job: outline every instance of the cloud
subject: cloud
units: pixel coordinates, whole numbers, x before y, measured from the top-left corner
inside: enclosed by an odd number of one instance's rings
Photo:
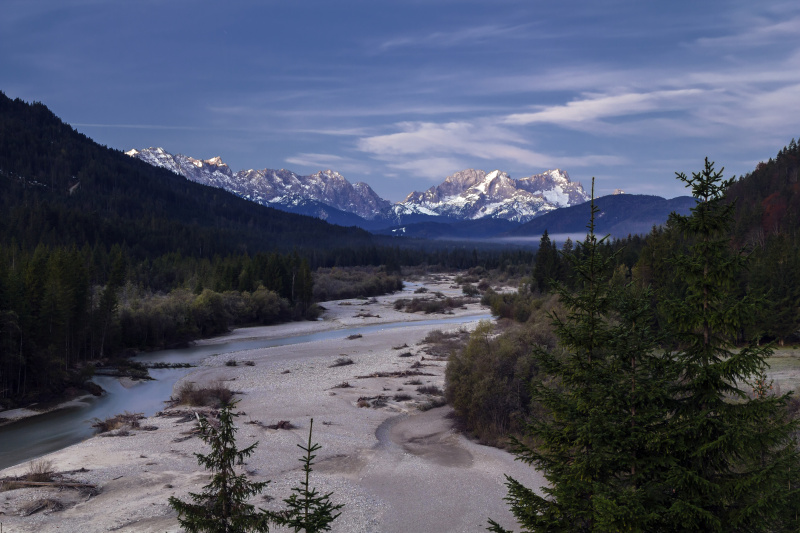
[[[790,19],[773,22],[751,18],[746,23],[745,28],[741,31],[718,37],[702,37],[695,40],[696,45],[708,48],[728,48],[749,49],[756,46],[772,45],[785,43],[788,38],[796,38],[800,32],[800,17],[796,16]]]
[[[559,166],[582,167],[600,165],[616,165],[626,162],[625,158],[614,155],[604,155],[556,156],[535,151],[529,148],[524,137],[508,128],[493,124],[491,120],[486,119],[473,123],[466,122],[434,123],[426,122],[404,123],[395,126],[404,131],[361,138],[357,144],[358,149],[386,162],[393,168],[413,170],[432,178],[445,175],[474,164],[476,159],[481,160],[480,164],[500,168],[513,164],[529,168],[554,168]]]
[[[574,123],[593,121],[598,119],[632,115],[655,111],[662,111],[685,108],[691,106],[691,98],[704,94],[702,89],[680,89],[645,93],[631,93],[608,96],[601,96],[568,102],[567,104],[545,107],[535,112],[511,114],[502,121],[506,124],[515,125],[525,125],[537,123],[549,123],[567,126]]]
[[[201,128],[190,126],[150,125],[152,124],[112,124],[90,123],[71,123],[71,127],[86,127],[109,128],[134,129],[157,130],[200,130]]]
[[[523,25],[508,26],[500,25],[482,25],[449,31],[434,32],[422,35],[413,35],[393,38],[385,41],[379,45],[378,49],[384,51],[395,48],[406,47],[454,47],[469,44],[479,44],[488,40],[518,36],[522,35],[527,26]]]
[[[370,166],[356,160],[350,158],[332,154],[316,153],[299,153],[285,159],[285,162],[289,164],[316,169],[333,169],[343,174],[351,173],[366,174],[370,173]]]

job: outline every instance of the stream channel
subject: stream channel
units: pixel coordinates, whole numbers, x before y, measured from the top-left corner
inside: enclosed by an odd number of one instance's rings
[[[142,413],[148,417],[161,410],[171,395],[174,384],[194,368],[178,368],[174,369],[149,369],[153,380],[138,382],[129,388],[123,387],[117,377],[97,376],[92,379],[107,392],[100,397],[87,397],[75,402],[71,406],[0,426],[0,470],[67,447],[93,436],[96,431],[90,426],[94,418],[104,419],[123,412]],[[418,321],[389,323],[333,330],[304,335],[264,339],[252,339],[158,351],[140,354],[132,359],[142,362],[158,362],[198,364],[207,357],[239,351],[343,338],[353,334],[367,334],[387,329],[415,326],[456,324],[491,319],[491,314],[469,316]]]

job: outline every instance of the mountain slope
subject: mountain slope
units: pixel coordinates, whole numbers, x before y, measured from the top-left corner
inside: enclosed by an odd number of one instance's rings
[[[275,170],[270,169],[233,171],[218,157],[205,160],[196,159],[181,154],[173,155],[161,148],[149,148],[141,150],[129,150],[126,154],[156,166],[168,169],[194,182],[227,190],[241,197],[258,203],[292,211],[310,201],[319,208],[323,204],[341,212],[351,213],[367,220],[374,219],[391,204],[380,197],[365,183],[350,184],[341,174],[328,170],[305,176],[301,176],[285,169]]]
[[[618,194],[595,198],[595,204],[600,210],[595,219],[597,234],[610,234],[615,237],[624,237],[630,234],[647,234],[653,227],[664,224],[671,212],[675,211],[681,214],[687,215],[696,202],[692,197],[679,197],[669,200],[657,196],[625,194]],[[569,233],[585,233],[590,216],[590,203],[559,209],[541,216],[508,233],[510,236],[519,237],[541,236],[546,229],[550,234]]]
[[[558,169],[520,179],[512,179],[505,173],[498,170],[487,173],[482,170],[468,169],[451,175],[441,184],[430,188],[424,192],[413,192],[402,202],[392,207],[392,213],[399,224],[404,223],[403,218],[413,214],[439,215],[459,219],[497,218],[518,222],[525,222],[552,210],[582,203],[590,199],[580,184],[570,180],[568,174]]]
[[[32,249],[39,243],[50,245],[99,245],[124,244],[137,256],[150,257],[168,252],[207,256],[234,252],[315,247],[345,246],[372,242],[370,235],[363,231],[333,226],[312,218],[294,215],[257,205],[225,191],[196,184],[165,170],[131,158],[118,151],[101,146],[64,123],[42,104],[29,104],[0,95],[0,239],[7,243],[13,239],[21,246]]]

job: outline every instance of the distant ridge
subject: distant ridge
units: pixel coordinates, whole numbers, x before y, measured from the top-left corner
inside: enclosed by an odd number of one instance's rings
[[[609,234],[615,237],[624,237],[630,234],[648,234],[653,226],[663,225],[673,211],[683,215],[689,214],[689,210],[696,205],[696,200],[688,196],[677,197],[669,200],[657,196],[629,194],[614,194],[597,198],[593,201],[599,210],[595,218],[596,234]],[[550,234],[585,233],[590,216],[590,202],[580,205],[563,208],[543,215],[509,232],[508,236],[519,237],[541,236],[546,229]]]
[[[412,192],[401,202],[394,204],[380,197],[365,183],[350,184],[338,171],[326,170],[305,177],[285,169],[246,170],[234,172],[218,157],[202,160],[180,154],[174,155],[161,148],[132,149],[125,154],[156,166],[168,169],[192,181],[224,189],[254,202],[291,212],[317,216],[334,223],[376,230],[400,224],[495,219],[521,223],[556,209],[585,202],[589,197],[580,183],[571,181],[567,173],[558,169],[514,180],[500,170],[489,172],[476,169],[467,169],[449,176],[441,183],[423,192]]]

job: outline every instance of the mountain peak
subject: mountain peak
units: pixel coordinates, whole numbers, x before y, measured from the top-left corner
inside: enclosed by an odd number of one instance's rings
[[[381,198],[367,185],[353,186],[339,173],[329,169],[307,176],[301,176],[284,169],[276,170],[266,169],[256,170],[250,169],[234,173],[219,157],[203,160],[196,159],[179,154],[173,156],[160,147],[138,150],[130,150],[127,154],[157,166],[169,169],[195,182],[228,190],[239,196],[264,205],[293,208],[308,200],[327,205],[339,210],[355,214],[365,219],[373,219],[390,206],[389,202]]]
[[[505,172],[496,169],[488,173],[478,169],[466,169],[448,176],[442,183],[423,192],[413,192],[402,202],[395,205],[394,212],[397,217],[411,213],[436,214],[449,217],[474,219],[488,217],[525,222],[543,213],[561,207],[583,203],[589,199],[581,184],[570,180],[567,173],[559,169],[555,169],[521,179],[513,179]]]

